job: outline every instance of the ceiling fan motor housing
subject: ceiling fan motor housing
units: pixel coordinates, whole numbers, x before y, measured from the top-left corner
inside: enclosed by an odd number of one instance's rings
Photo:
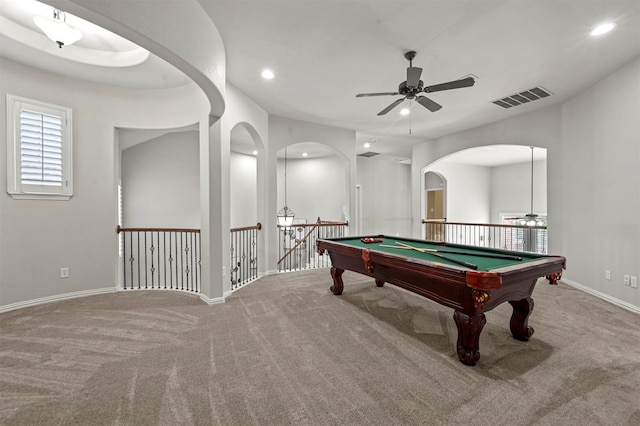
[[[402,95],[406,95],[409,99],[411,99],[417,95],[419,93],[423,91],[423,84],[424,84],[422,80],[420,80],[417,86],[413,87],[407,86],[407,82],[405,81],[401,83],[400,84],[398,88],[398,94]]]

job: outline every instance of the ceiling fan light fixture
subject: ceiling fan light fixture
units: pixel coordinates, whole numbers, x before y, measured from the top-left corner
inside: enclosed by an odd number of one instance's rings
[[[80,31],[66,22],[66,13],[54,8],[53,13],[53,17],[36,16],[33,18],[34,22],[47,37],[59,45],[59,49],[64,45],[70,45],[82,39],[84,35]]]

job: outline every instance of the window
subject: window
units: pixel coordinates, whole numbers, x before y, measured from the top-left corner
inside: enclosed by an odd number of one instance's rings
[[[73,195],[72,162],[72,109],[7,94],[7,158],[8,186],[7,191],[13,198],[20,199],[48,198],[53,199],[67,200]]]

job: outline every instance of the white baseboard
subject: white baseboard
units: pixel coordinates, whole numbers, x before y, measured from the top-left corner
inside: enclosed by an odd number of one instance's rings
[[[209,305],[219,304],[220,303],[224,303],[227,296],[227,294],[223,295],[223,297],[212,298],[208,298],[205,294],[200,294],[199,297],[203,302]]]
[[[582,291],[595,296],[606,301],[615,305],[623,308],[635,313],[640,314],[640,307],[630,304],[629,303],[613,297],[573,281],[561,277],[561,282],[565,283],[570,286]]]
[[[42,298],[19,302],[0,306],[0,313],[8,312],[14,310],[22,308],[30,307],[50,302],[59,301],[100,294],[111,293],[118,291],[114,286],[109,288],[95,289],[91,290],[87,290],[57,295],[49,296]]]

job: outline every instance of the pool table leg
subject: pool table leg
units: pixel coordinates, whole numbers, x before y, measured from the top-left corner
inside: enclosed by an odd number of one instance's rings
[[[479,336],[486,322],[486,318],[483,312],[472,316],[463,313],[456,310],[454,313],[454,320],[458,330],[457,349],[457,353],[460,360],[464,365],[474,366],[480,358],[479,345]]]
[[[329,288],[334,295],[341,295],[344,287],[342,278],[341,277],[345,270],[334,267],[331,267],[331,270],[330,270],[333,281],[333,285]]]
[[[517,301],[509,301],[513,308],[512,316],[510,322],[510,329],[514,338],[523,341],[528,341],[534,332],[534,329],[528,325],[528,319],[534,307],[534,300],[530,297]]]

